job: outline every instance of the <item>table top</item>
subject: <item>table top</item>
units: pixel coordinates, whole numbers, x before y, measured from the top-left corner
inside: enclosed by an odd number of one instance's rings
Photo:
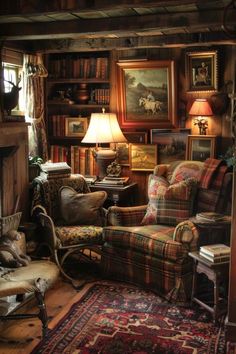
[[[121,185],[101,183],[99,184],[100,183],[89,184],[89,188],[92,189],[105,189],[105,190],[109,189],[114,191],[115,190],[126,190],[131,188],[137,186],[137,183],[133,182],[134,183],[124,184],[126,185]]]
[[[226,226],[231,224],[231,216],[226,215],[223,220],[215,221],[209,221],[200,219],[196,217],[193,217],[189,218],[189,222],[190,221],[197,225],[201,225],[203,226],[205,225],[209,227],[213,227]]]

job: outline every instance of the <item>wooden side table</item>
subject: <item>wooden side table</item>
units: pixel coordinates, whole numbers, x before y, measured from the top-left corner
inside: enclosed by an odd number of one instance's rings
[[[213,222],[199,220],[199,219],[195,217],[191,217],[189,220],[194,223],[194,224],[197,228],[199,232],[199,247],[204,245],[211,244],[221,243],[225,244],[229,246],[230,244],[231,219],[231,216],[225,216],[225,219],[221,221]]]
[[[200,255],[199,252],[190,252],[189,255],[193,259],[194,263],[194,267],[193,280],[191,301],[197,303],[201,306],[207,310],[212,313],[215,323],[219,317],[219,316],[227,312],[227,299],[220,298],[219,289],[221,283],[225,283],[226,287],[228,283],[229,271],[229,261],[218,263],[214,263],[209,261]],[[197,287],[198,283],[197,280],[198,274],[202,274],[201,273],[205,274],[209,280],[213,282],[214,286],[213,306],[211,306],[202,300],[197,296]]]
[[[98,184],[94,183],[96,184],[90,184],[89,187],[91,191],[91,192],[98,191],[102,191],[100,190],[106,191],[108,196],[107,198],[110,203],[114,205],[125,206],[132,206],[136,204],[138,198],[137,197],[137,183],[133,183],[122,186],[118,186],[114,185],[114,186],[104,184],[102,185]]]

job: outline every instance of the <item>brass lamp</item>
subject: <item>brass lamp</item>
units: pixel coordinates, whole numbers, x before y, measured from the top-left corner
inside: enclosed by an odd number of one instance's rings
[[[210,105],[206,99],[196,99],[193,103],[190,109],[189,114],[189,115],[196,116],[194,119],[194,125],[198,125],[200,135],[206,135],[206,131],[208,127],[208,122],[207,117],[213,115],[213,113]]]
[[[111,143],[126,142],[127,140],[123,134],[118,123],[116,113],[105,113],[104,108],[102,113],[92,113],[88,129],[84,137],[81,142],[84,143],[95,143],[97,148],[92,152],[98,167],[98,178],[101,179],[106,176],[106,170],[108,166],[114,161],[117,155],[117,151],[110,148],[103,148],[99,147],[100,144],[107,143]]]

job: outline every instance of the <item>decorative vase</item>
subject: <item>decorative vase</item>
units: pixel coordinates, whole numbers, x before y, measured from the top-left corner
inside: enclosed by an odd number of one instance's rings
[[[76,102],[83,104],[86,104],[88,101],[89,97],[89,93],[88,88],[86,83],[80,83],[77,89],[74,94],[74,98]]]

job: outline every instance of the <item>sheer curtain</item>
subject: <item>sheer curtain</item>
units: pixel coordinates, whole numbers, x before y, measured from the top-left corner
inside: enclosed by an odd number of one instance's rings
[[[42,157],[44,161],[48,160],[48,148],[46,132],[45,119],[44,84],[44,79],[47,75],[47,71],[44,67],[41,54],[31,55],[25,54],[24,57],[23,70],[24,76],[24,86],[25,108],[24,106],[25,114],[25,121],[31,123],[31,125],[29,128],[29,152],[31,156],[37,156]]]

